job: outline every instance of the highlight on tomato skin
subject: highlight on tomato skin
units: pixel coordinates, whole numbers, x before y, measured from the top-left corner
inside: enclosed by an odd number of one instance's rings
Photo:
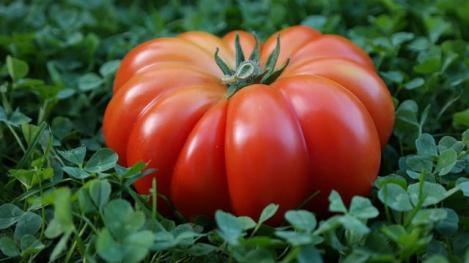
[[[144,162],[158,170],[135,182],[138,193],[149,194],[153,179],[157,181],[158,192],[168,197],[179,212],[189,219],[202,215],[212,216],[219,209],[256,219],[264,207],[270,203],[279,204],[279,213],[268,223],[280,225],[285,211],[297,208],[314,192],[320,193],[303,207],[322,214],[330,191],[337,190],[346,201],[354,195],[366,195],[379,172],[381,152],[391,133],[394,122],[394,108],[389,91],[377,73],[370,57],[360,48],[342,36],[323,34],[316,30],[305,26],[293,26],[275,33],[261,44],[253,34],[239,30],[231,32],[220,38],[206,32],[187,32],[172,38],[158,38],[147,42],[130,51],[123,61],[116,75],[113,96],[104,115],[103,132],[107,145],[118,153],[121,164],[130,166],[138,162]]]

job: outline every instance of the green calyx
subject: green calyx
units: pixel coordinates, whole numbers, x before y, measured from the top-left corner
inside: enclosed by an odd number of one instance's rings
[[[258,39],[256,37],[256,43],[253,51],[251,55],[247,60],[245,57],[241,47],[239,35],[237,34],[235,39],[236,61],[236,68],[232,69],[219,57],[219,49],[216,50],[214,57],[215,57],[215,61],[222,71],[224,75],[222,79],[223,83],[228,87],[227,97],[230,97],[240,89],[249,85],[258,83],[261,84],[270,84],[276,80],[284,70],[289,63],[289,59],[281,66],[277,69],[275,69],[280,51],[280,39],[278,35],[277,40],[276,47],[269,56],[266,63],[265,68],[262,68],[259,61],[260,57],[260,47]]]

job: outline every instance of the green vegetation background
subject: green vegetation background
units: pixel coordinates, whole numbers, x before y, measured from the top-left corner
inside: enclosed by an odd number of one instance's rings
[[[42,262],[47,261],[72,262],[276,262],[402,262],[469,262],[469,131],[464,132],[469,126],[469,0],[363,1],[292,0],[226,1],[211,0],[193,1],[113,1],[109,0],[19,1],[3,0],[0,7],[0,262]],[[369,52],[395,98],[397,121],[390,143],[384,150],[381,175],[369,197],[355,197],[347,207],[336,192],[330,194],[330,209],[335,215],[319,222],[311,212],[300,210],[287,212],[285,226],[276,229],[261,224],[277,210],[275,205],[268,206],[259,218],[236,217],[221,211],[216,214],[215,222],[202,219],[195,224],[162,218],[147,202],[148,197],[140,197],[132,190],[131,183],[141,175],[142,164],[128,169],[118,166],[116,154],[104,147],[100,127],[104,108],[111,95],[113,75],[123,55],[138,43],[155,37],[173,35],[184,31],[201,30],[221,34],[234,29],[253,31],[263,38],[284,27],[298,24],[311,26],[324,32],[345,35]]]

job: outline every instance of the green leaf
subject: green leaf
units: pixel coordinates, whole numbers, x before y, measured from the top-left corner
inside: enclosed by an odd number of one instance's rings
[[[45,248],[45,246],[42,242],[32,235],[26,234],[21,238],[20,243],[21,255],[22,257],[26,257],[26,256],[38,253],[40,251]]]
[[[462,141],[466,146],[467,147],[469,148],[469,129],[467,129],[464,133],[463,131],[462,137]]]
[[[279,207],[279,205],[275,204],[270,204],[264,208],[260,215],[258,223],[261,224],[268,220],[269,219],[274,216],[274,215],[277,211]]]
[[[46,65],[49,75],[53,83],[57,85],[61,85],[63,84],[63,80],[61,75],[59,71],[55,62],[53,61],[48,61]]]
[[[391,37],[391,42],[393,46],[397,46],[402,44],[403,43],[411,40],[414,39],[415,35],[413,33],[407,32],[396,32],[398,33],[394,33]]]
[[[87,91],[95,89],[101,86],[103,83],[104,82],[102,78],[96,74],[94,73],[87,73],[79,78],[78,81],[78,86],[81,91]]]
[[[74,127],[73,125],[74,125],[70,119],[63,117],[57,117],[52,120],[52,132],[54,136],[60,140],[62,140],[71,134],[71,130],[72,131]]]
[[[17,109],[10,115],[8,119],[6,119],[5,114],[2,107],[1,111],[3,112],[0,115],[0,121],[2,121],[14,127],[19,127],[24,124],[28,123],[32,120],[30,118],[22,113],[21,113],[19,109]]]
[[[111,150],[106,148],[102,148],[94,153],[91,157],[86,163],[84,169],[89,172],[94,173],[103,172],[112,168],[116,165],[118,158],[117,154]]]
[[[120,64],[120,60],[110,60],[112,61],[108,61],[101,66],[99,70],[101,76],[105,77],[112,76],[117,70]]]
[[[215,220],[219,229],[219,235],[229,243],[235,245],[239,243],[239,238],[243,235],[242,230],[242,226],[237,218],[231,214],[224,212],[218,209],[215,214]]]
[[[469,197],[469,181],[464,181],[466,182],[463,182],[459,184],[458,185],[458,186],[461,190],[463,192],[464,196]],[[1,223],[1,218],[0,221]]]
[[[440,37],[440,36],[448,31],[450,31],[452,27],[450,23],[441,17],[437,16],[432,16],[426,15],[423,20],[425,25],[426,26],[429,33],[430,40],[435,43]]]
[[[314,233],[319,234],[329,232],[339,227],[340,227],[341,224],[339,220],[340,216],[333,216],[324,221],[320,221],[319,226],[317,229]]]
[[[464,143],[458,141],[454,138],[449,136],[445,136],[441,138],[438,144],[438,149],[441,154],[444,150],[446,150],[451,148],[453,149],[458,153],[462,151],[464,148]]]
[[[412,90],[422,86],[425,82],[424,79],[420,78],[416,78],[410,81],[405,84],[404,83],[404,88],[408,90]]]
[[[27,170],[21,169],[14,170],[14,169],[10,170],[10,175],[18,180],[28,189],[32,188],[34,186],[38,185],[42,182],[44,181],[52,178],[54,174],[54,172],[52,168],[48,167],[49,168]]]
[[[386,184],[392,183],[400,186],[405,189],[407,188],[407,182],[405,178],[399,175],[395,174],[392,174],[390,175],[379,177],[376,179],[374,184],[379,188],[383,188]]]
[[[324,261],[323,260],[320,253],[319,252],[314,246],[305,246],[301,248],[300,252],[297,257],[297,261],[300,263],[321,263]]]
[[[97,209],[95,205],[91,199],[89,192],[89,187],[85,186],[81,188],[78,193],[78,199],[80,210],[84,213],[89,213],[97,211]]]
[[[390,71],[386,72],[380,72],[381,75],[387,80],[397,83],[402,83],[404,79],[404,77],[402,73],[398,71]]]
[[[238,220],[241,225],[242,229],[244,230],[248,230],[256,227],[256,225],[257,225],[255,221],[249,217],[245,216],[241,216],[236,218],[238,219]]]
[[[465,128],[469,127],[469,107],[468,109],[458,112],[454,113],[453,116],[453,120],[452,125],[456,128]]]
[[[23,135],[24,138],[27,143],[28,147],[29,146],[33,145],[38,138],[40,138],[41,135],[43,135],[44,129],[41,127],[35,125],[29,124],[24,124],[20,126],[22,127],[21,128]]]
[[[424,263],[449,263],[449,262],[447,258],[441,255],[432,255],[431,257],[427,258],[422,262]]]
[[[181,224],[177,226],[173,229],[171,233],[175,236],[175,243],[182,246],[189,246],[193,244],[194,243],[194,239],[203,236],[199,233],[195,232],[191,224],[187,223],[188,224]]]
[[[408,186],[408,191],[411,201],[415,205],[420,201],[418,200],[423,200],[422,206],[424,207],[436,204],[440,202],[446,198],[447,191],[442,185],[434,183],[428,182],[423,182],[422,195],[420,195],[420,183],[416,183]]]
[[[390,240],[381,232],[379,228],[376,228],[366,237],[365,246],[370,250],[377,253],[384,254],[392,254],[394,251],[394,249],[390,242]]]
[[[3,107],[1,105],[0,107],[0,121],[3,122],[7,123],[8,119],[7,115]]]
[[[132,167],[128,168],[121,167],[120,165],[116,165],[114,168],[119,178],[125,179],[126,183],[126,185],[130,186],[132,184],[139,178],[151,172],[152,169],[148,169],[143,172],[143,171],[146,166],[146,164],[142,162],[135,163]]]
[[[339,221],[344,227],[344,228],[352,232],[356,233],[360,235],[365,235],[369,233],[370,231],[366,224],[356,218],[349,215],[339,217]]]
[[[420,63],[413,67],[415,72],[423,74],[428,74],[436,72],[440,70],[442,63],[442,61],[441,56],[442,58],[441,49],[438,47],[433,46],[429,49],[421,52],[420,53],[417,60]]]
[[[368,262],[370,257],[371,257],[372,254],[373,253],[366,250],[357,249],[353,251],[352,252],[352,253],[347,255],[341,262],[346,263],[364,263]]]
[[[433,169],[433,161],[431,157],[427,156],[417,155],[412,155],[414,156],[409,156],[405,159],[407,167],[414,171],[422,173],[430,173]],[[412,175],[408,173],[410,177]],[[417,179],[419,178],[415,178],[413,179]]]
[[[9,122],[12,126],[17,127],[30,122],[31,120],[30,118],[22,113],[21,113],[19,109],[16,109],[12,114],[10,117]]]
[[[201,243],[197,243],[190,247],[189,252],[192,255],[197,257],[207,255],[217,250],[217,247],[209,244]]]
[[[82,146],[70,150],[64,151],[58,151],[59,154],[66,160],[78,166],[82,165],[83,164],[86,153],[86,147]]]
[[[401,238],[406,235],[407,235],[407,232],[405,228],[401,225],[386,225],[381,228],[381,230],[386,236],[392,240],[397,243],[400,243]]]
[[[96,245],[96,249],[100,257],[110,262],[138,262],[142,260],[148,253],[149,249],[154,241],[154,234],[150,231],[142,231],[133,233],[127,236],[120,242],[115,240],[108,229],[106,227],[98,233]]]
[[[352,199],[350,207],[350,215],[360,219],[368,219],[377,217],[379,215],[379,211],[374,207],[369,199],[359,196],[354,196]]]
[[[418,155],[431,156],[438,156],[436,144],[434,139],[430,134],[424,133],[418,137],[416,141],[416,146]]]
[[[20,218],[23,214],[25,212],[19,208],[15,205],[10,203],[5,203],[7,204],[2,204],[0,207],[0,230],[5,229],[15,224]]]
[[[68,231],[63,235],[59,241],[55,246],[49,257],[49,261],[55,261],[60,255],[67,247],[67,242],[72,232],[73,231]]]
[[[373,21],[376,27],[377,27],[381,30],[385,31],[386,32],[391,32],[395,26],[396,21],[391,17],[389,15],[383,14],[376,17],[372,17],[374,18]]]
[[[409,45],[409,48],[414,51],[423,51],[428,50],[431,44],[426,37],[417,37],[416,39],[412,41]]]
[[[144,259],[148,252],[154,241],[154,234],[150,231],[141,231],[130,235],[125,238],[124,243],[124,249],[125,253],[122,261],[131,263],[135,262],[139,262]]]
[[[327,20],[328,19],[324,16],[320,15],[311,15],[313,16],[309,16],[304,19],[301,24],[316,29],[321,30],[324,25],[326,24]]]
[[[57,237],[62,233],[74,230],[74,226],[72,218],[71,197],[71,193],[69,188],[59,188],[53,191],[54,209],[54,217],[48,226],[45,232],[45,236],[49,238],[53,238]]]
[[[456,164],[457,160],[457,154],[455,150],[450,148],[450,149],[443,150],[438,157],[438,161],[436,167],[436,171],[440,171],[438,173],[440,176],[445,175],[451,172],[451,171]]]
[[[21,215],[16,225],[14,236],[16,240],[20,240],[23,236],[27,234],[32,235],[36,234],[39,230],[42,224],[42,218],[38,215],[34,213],[30,212],[25,212],[25,213]]]
[[[396,123],[394,131],[395,135],[402,140],[406,139],[414,143],[414,138],[415,140],[417,135],[419,124],[417,117],[419,108],[416,102],[412,100],[406,100],[400,103],[396,111]]]
[[[329,202],[330,202],[329,206],[329,210],[332,212],[336,212],[347,213],[347,209],[344,204],[341,197],[340,197],[339,193],[334,190],[330,193],[329,198]]]
[[[382,189],[380,189],[378,193],[378,197],[382,203],[386,205],[392,209],[397,211],[404,212],[412,210],[412,204],[410,203],[410,199],[408,193],[400,186],[393,183],[390,183],[385,185]]]
[[[91,176],[90,174],[81,168],[75,167],[66,166],[62,167],[63,171],[70,176],[77,179],[85,179]]]
[[[444,219],[437,223],[436,228],[438,232],[444,235],[453,235],[458,232],[459,224],[459,217],[455,210],[448,208],[443,208],[446,212],[446,216]]]
[[[313,243],[313,238],[311,234],[310,233],[290,231],[283,231],[279,230],[275,232],[275,235],[286,240],[288,243],[294,246],[301,246],[311,244]]]
[[[19,255],[20,253],[14,240],[9,237],[5,236],[4,236],[0,238],[0,250],[5,256],[10,257],[15,257]]]
[[[142,211],[134,211],[128,201],[121,199],[114,199],[105,206],[103,210],[103,216],[104,222],[106,226],[109,230],[113,237],[117,240],[122,240],[126,237],[137,231],[144,225],[145,221],[144,215]]]
[[[159,231],[155,236],[155,243],[152,247],[153,251],[154,250],[160,251],[167,250],[178,245],[173,233],[168,232],[166,230],[162,231]]]
[[[401,120],[409,124],[416,125],[418,125],[417,119],[418,107],[417,103],[415,101],[411,100],[406,100],[401,103],[400,104],[396,112],[397,117]]]
[[[89,195],[91,199],[98,209],[100,209],[108,202],[111,192],[111,186],[107,180],[95,180],[91,182],[90,181],[89,190]]]
[[[105,228],[99,232],[97,236],[96,247],[97,252],[101,258],[109,262],[121,262],[124,256],[125,251],[122,248],[119,243],[116,242],[111,235],[108,229]]]
[[[254,249],[244,248],[246,249],[239,248],[240,251],[234,250],[233,255],[237,262],[257,262],[274,263],[275,259],[274,255],[272,251],[264,248],[258,248]]]
[[[28,74],[29,68],[27,63],[26,62],[16,58],[7,55],[6,62],[8,73],[12,79],[16,81],[17,80],[23,78]]]
[[[243,239],[241,243],[243,245],[241,246],[256,247],[267,247],[265,248],[274,247],[278,247],[283,245],[284,243],[278,239],[274,239],[270,236],[254,236],[247,239]]]
[[[296,229],[308,232],[310,232],[316,228],[317,222],[315,217],[314,214],[308,211],[304,210],[293,210],[291,211],[287,211],[285,214],[285,219]]]
[[[435,208],[437,209],[425,209],[419,210],[412,220],[412,224],[417,225],[425,225],[430,224],[437,223],[445,219],[447,215],[446,211],[445,210],[440,208]]]

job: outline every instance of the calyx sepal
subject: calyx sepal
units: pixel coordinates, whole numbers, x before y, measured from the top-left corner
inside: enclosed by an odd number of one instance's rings
[[[289,63],[289,59],[281,66],[277,69],[275,69],[280,52],[280,37],[278,34],[275,48],[269,56],[266,63],[265,68],[262,68],[260,64],[260,46],[258,38],[256,36],[256,42],[252,53],[248,59],[245,58],[240,42],[239,34],[237,34],[235,38],[235,46],[236,68],[232,69],[224,62],[219,55],[219,49],[216,50],[214,57],[215,61],[224,74],[222,78],[223,83],[228,87],[227,97],[231,97],[238,90],[246,86],[258,83],[261,84],[271,84],[278,78],[285,69]]]

